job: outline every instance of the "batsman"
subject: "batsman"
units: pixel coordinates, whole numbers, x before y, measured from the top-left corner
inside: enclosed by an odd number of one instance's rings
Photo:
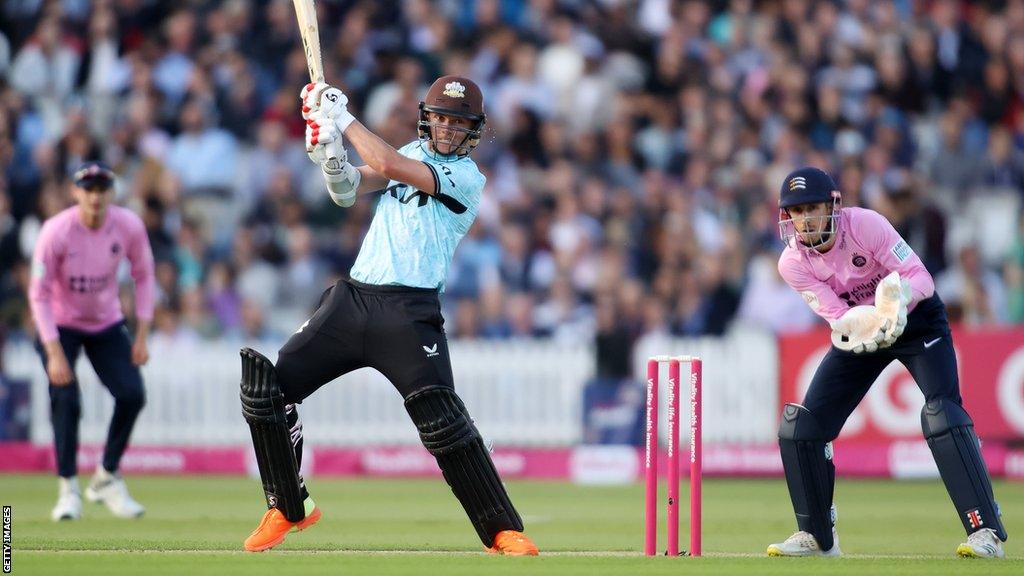
[[[921,417],[922,430],[967,538],[955,551],[963,557],[1001,558],[1007,536],[972,421],[961,402],[956,359],[946,310],[922,261],[883,216],[869,209],[841,206],[841,195],[831,177],[819,168],[806,167],[790,173],[781,184],[779,229],[786,246],[777,265],[782,277],[832,329],[832,345],[814,374],[802,404],[785,404],[778,433],[781,456],[799,531],[766,549],[769,556],[840,556],[833,498],[835,478],[831,443],[881,372],[896,359],[908,369],[926,398]]]
[[[435,81],[419,105],[418,138],[396,151],[352,116],[343,91],[323,83],[310,83],[301,90],[303,116],[307,123],[306,147],[311,159],[321,166],[328,193],[338,206],[351,207],[359,193],[375,191],[379,198],[372,220],[348,279],[341,280],[323,294],[317,310],[279,350],[276,364],[250,348],[242,348],[241,402],[250,428],[269,511],[243,545],[247,551],[261,551],[280,544],[291,529],[304,530],[322,517],[298,472],[301,459],[302,431],[296,407],[323,385],[355,369],[369,366],[383,373],[397,389],[426,449],[431,453],[488,552],[509,555],[537,555],[539,550],[523,532],[523,523],[509,497],[482,438],[455,389],[439,300],[454,250],[475,219],[486,179],[469,156],[480,140],[485,120],[482,92],[468,77],[446,76]],[[367,165],[356,167],[348,163],[341,142],[343,133]]]

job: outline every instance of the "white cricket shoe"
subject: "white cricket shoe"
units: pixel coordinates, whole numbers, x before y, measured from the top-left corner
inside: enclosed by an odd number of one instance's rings
[[[985,529],[979,530],[968,535],[967,542],[960,544],[956,551],[958,556],[970,558],[1004,558],[1004,552],[1001,540],[996,535],[993,529]]]
[[[65,520],[75,520],[80,519],[82,506],[77,477],[59,478],[59,493],[57,502],[51,513],[51,518],[54,522]]]
[[[772,544],[767,548],[767,555],[772,556],[803,557],[808,556],[839,557],[841,553],[837,532],[833,526],[833,533],[834,543],[832,548],[826,551],[822,551],[813,535],[804,531],[797,531],[783,542]]]
[[[145,508],[130,496],[125,482],[119,474],[112,474],[99,465],[85,493],[87,499],[91,502],[98,503],[102,502],[115,516],[128,519],[141,517],[145,513]]]

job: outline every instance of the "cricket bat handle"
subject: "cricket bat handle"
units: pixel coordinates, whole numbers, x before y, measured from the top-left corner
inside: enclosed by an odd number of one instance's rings
[[[342,134],[339,134],[339,138],[329,143],[325,144],[327,160],[331,167],[336,169],[340,167],[341,162],[347,161],[347,157],[341,140]],[[314,70],[311,66],[310,70],[311,80],[315,83],[324,83],[324,78],[321,72],[314,76]],[[319,106],[319,102],[316,104]]]
[[[327,166],[335,170],[340,169],[342,162],[347,161],[347,156],[340,139],[325,144],[327,161]]]

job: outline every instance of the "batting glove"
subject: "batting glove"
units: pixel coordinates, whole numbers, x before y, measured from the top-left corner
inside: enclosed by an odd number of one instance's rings
[[[320,98],[322,93],[331,87],[325,83],[315,83],[311,82],[303,86],[300,92],[301,107],[302,111],[302,116],[304,120],[308,120],[311,112],[319,109],[320,105]]]

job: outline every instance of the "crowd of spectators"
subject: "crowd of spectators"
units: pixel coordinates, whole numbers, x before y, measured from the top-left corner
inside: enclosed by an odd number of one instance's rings
[[[595,339],[609,348],[648,332],[717,336],[739,322],[781,333],[808,329],[818,321],[778,275],[777,192],[784,173],[803,165],[817,165],[836,175],[846,205],[870,206],[888,216],[930,268],[955,321],[972,324],[1024,323],[1024,237],[1017,228],[1024,187],[1024,0],[965,2],[953,0],[442,0],[318,1],[326,77],[347,92],[356,116],[396,148],[414,138],[418,103],[432,79],[447,72],[467,75],[482,85],[488,116],[486,138],[473,155],[488,179],[476,224],[456,253],[444,299],[449,337]],[[308,75],[289,0],[17,0],[0,4],[0,321],[14,337],[33,335],[25,300],[29,256],[41,222],[70,204],[68,175],[83,159],[103,159],[120,173],[119,201],[143,215],[156,258],[159,296],[153,346],[198,346],[207,338],[278,341],[299,325],[328,283],[348,272],[373,212],[374,198],[364,197],[350,210],[333,207],[304,151],[298,93]]]

